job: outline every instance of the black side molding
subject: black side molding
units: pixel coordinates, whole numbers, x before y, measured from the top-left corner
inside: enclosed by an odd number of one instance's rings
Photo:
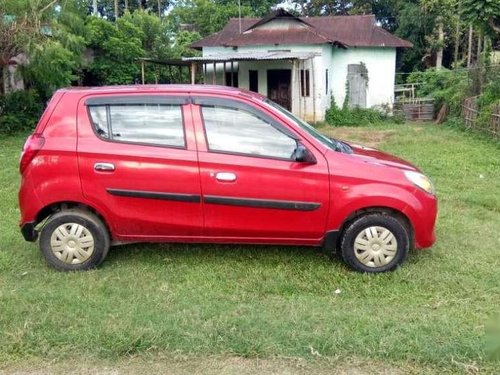
[[[110,194],[116,196],[153,199],[186,202],[200,203],[201,199],[200,195],[184,194],[170,193],[147,191],[129,190],[109,188],[105,190]]]
[[[38,237],[38,233],[35,229],[35,226],[33,222],[29,222],[24,224],[21,228],[21,232],[25,240],[29,242],[34,242],[36,241]]]
[[[320,203],[274,200],[265,200],[249,198],[241,198],[205,195],[204,198],[204,203],[237,206],[242,206],[273,209],[295,210],[302,211],[312,211],[318,209],[321,205]]]

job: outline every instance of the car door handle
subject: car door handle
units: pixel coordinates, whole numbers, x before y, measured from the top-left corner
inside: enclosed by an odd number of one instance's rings
[[[94,164],[94,170],[99,171],[114,171],[115,169],[115,165],[111,163],[110,163],[99,162]]]
[[[236,174],[229,172],[219,172],[215,174],[215,177],[218,181],[223,182],[232,182],[236,181],[237,177]]]

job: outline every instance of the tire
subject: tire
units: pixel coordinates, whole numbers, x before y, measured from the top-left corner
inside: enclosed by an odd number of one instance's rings
[[[409,234],[407,228],[396,218],[387,214],[377,213],[373,213],[357,218],[352,221],[345,230],[342,235],[340,245],[342,257],[349,266],[358,271],[368,273],[376,273],[390,271],[398,267],[404,260],[409,250]]]
[[[104,223],[95,215],[87,211],[79,209],[67,209],[59,212],[50,217],[41,232],[39,245],[42,253],[45,259],[50,266],[61,271],[75,271],[92,269],[98,266],[105,258],[108,252],[110,245],[110,239],[108,231]]]

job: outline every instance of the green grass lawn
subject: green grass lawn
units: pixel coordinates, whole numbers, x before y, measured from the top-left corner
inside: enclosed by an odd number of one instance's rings
[[[406,263],[394,273],[366,275],[351,271],[338,259],[331,259],[319,249],[292,247],[219,246],[211,245],[132,245],[113,248],[100,268],[91,272],[61,273],[46,267],[36,244],[24,242],[18,229],[19,210],[17,203],[19,152],[25,137],[0,138],[0,369],[21,368],[31,363],[118,363],[129,358],[153,359],[176,357],[197,361],[201,358],[240,358],[268,361],[301,360],[308,366],[349,368],[350,364],[370,372],[392,369],[409,373],[477,372],[499,373],[500,360],[493,358],[488,344],[489,330],[495,329],[500,307],[500,150],[497,144],[448,128],[422,124],[333,129],[328,132],[370,143],[413,162],[432,178],[437,188],[440,210],[437,228],[437,243],[432,249],[411,253]]]

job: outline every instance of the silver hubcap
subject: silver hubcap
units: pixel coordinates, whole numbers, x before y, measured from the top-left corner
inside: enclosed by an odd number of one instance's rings
[[[61,261],[68,264],[79,264],[84,262],[89,259],[94,251],[94,239],[90,231],[80,224],[74,223],[68,223],[58,226],[52,234],[50,243],[53,254]]]
[[[369,267],[381,267],[386,265],[392,261],[397,253],[397,241],[393,233],[384,227],[376,226],[372,226],[365,229],[359,233],[354,242],[354,252],[356,257],[360,262]]]

